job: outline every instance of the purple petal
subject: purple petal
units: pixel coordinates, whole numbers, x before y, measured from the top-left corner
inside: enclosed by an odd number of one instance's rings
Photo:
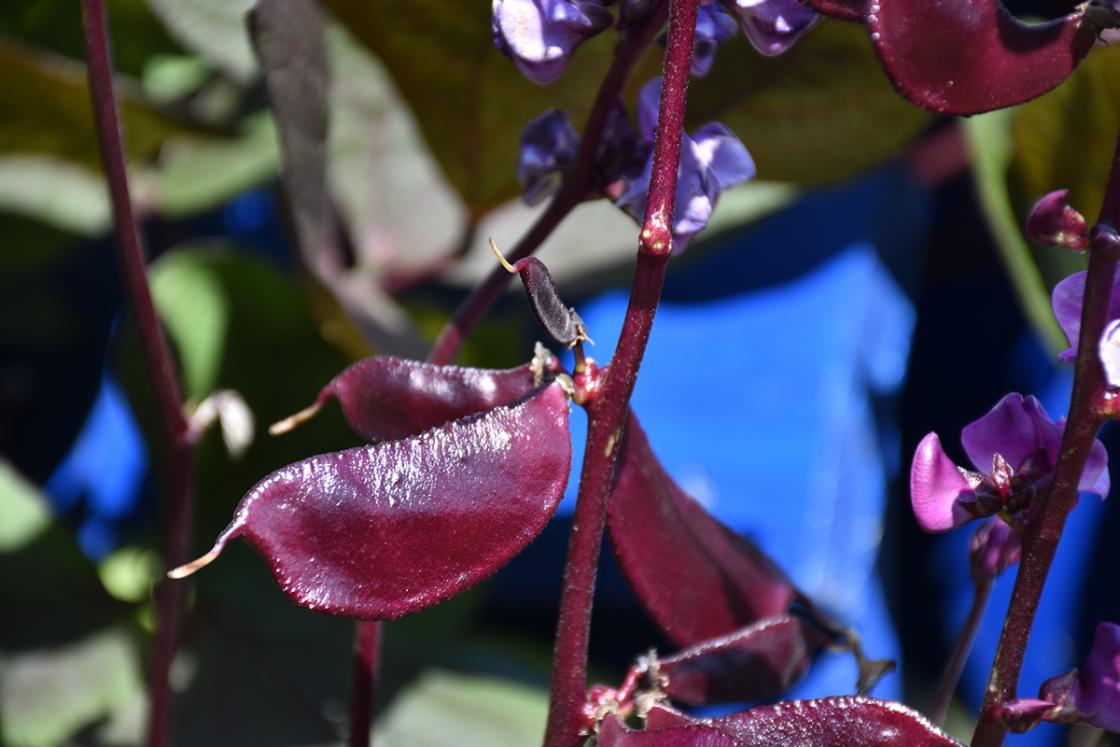
[[[700,163],[709,169],[716,182],[719,190],[725,190],[739,183],[752,178],[756,173],[755,164],[747,149],[735,134],[725,126],[716,121],[703,126],[693,133],[694,151]]]
[[[935,533],[949,530],[968,522],[974,516],[960,503],[973,500],[975,496],[969,483],[944,451],[937,434],[931,432],[918,444],[911,467],[910,486],[912,507],[919,525],[927,532]]]
[[[1083,712],[1092,714],[1090,721],[1100,728],[1120,733],[1120,625],[1103,622],[1098,624],[1092,649],[1081,670],[1080,681],[1080,691],[1077,706]]]
[[[803,34],[815,25],[819,18],[817,13],[797,0],[735,0],[733,8],[744,33],[756,51],[767,56],[775,56],[787,51],[797,40]]]
[[[1085,250],[1089,244],[1087,225],[1084,217],[1068,203],[1069,192],[1068,188],[1051,192],[1039,199],[1030,212],[1026,225],[1026,234],[1030,240],[1043,245],[1066,248],[1074,250]]]
[[[1070,347],[1059,354],[1059,358],[1066,362],[1072,362],[1076,355],[1076,349],[1079,336],[1082,304],[1087,273],[1083,271],[1074,274],[1060,281],[1055,287],[1052,294],[1052,307],[1056,320],[1068,339]]]
[[[579,136],[575,131],[566,112],[553,108],[527,123],[522,132],[517,168],[517,176],[523,191],[523,200],[530,205],[537,204],[556,191],[578,148]]]
[[[736,22],[715,2],[700,5],[698,11],[694,41],[691,71],[694,76],[703,77],[710,71],[718,46],[733,36],[737,27]]]
[[[1110,476],[1108,468],[1108,454],[1102,442],[1097,438],[1092,446],[1078,486],[1078,491],[1095,494],[1102,499],[1107,498],[1110,490]]]
[[[493,0],[492,26],[496,44],[502,52],[512,57],[524,74],[533,81],[540,84],[550,83],[560,75],[573,51],[581,42],[605,28],[611,23],[611,16],[600,3],[592,1],[576,2],[572,0]]]
[[[1014,469],[1018,469],[1024,458],[1041,448],[1049,457],[1051,466],[1055,463],[1060,444],[1062,428],[1053,422],[1037,399],[1032,396],[1025,397],[1017,393],[1010,393],[1001,399],[988,413],[961,430],[961,442],[970,460],[979,471],[986,472],[991,469],[993,456],[1000,454]]]

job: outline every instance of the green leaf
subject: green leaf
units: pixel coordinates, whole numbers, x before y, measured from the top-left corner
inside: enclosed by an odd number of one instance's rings
[[[490,677],[467,676],[434,670],[423,675],[417,683],[400,694],[380,718],[373,742],[388,747],[442,747],[451,743],[463,747],[521,747],[539,742],[544,729],[548,707],[547,693],[508,681]]]
[[[135,699],[142,690],[141,667],[135,645],[126,629],[116,628],[94,634],[73,643],[47,649],[0,654],[0,742],[11,747],[51,747],[66,743],[75,732],[109,715],[116,708]]]
[[[1044,278],[1038,260],[1061,250],[1032,248],[1025,239],[1023,231],[1024,220],[1017,215],[1009,197],[1007,182],[1008,168],[1012,155],[1008,133],[1015,111],[1001,110],[962,120],[962,127],[971,156],[974,180],[980,204],[996,242],[996,246],[1023,312],[1050,351],[1054,353],[1068,346],[1052,312],[1050,301],[1050,289],[1058,278]],[[1070,258],[1076,258],[1070,252],[1060,252]]]
[[[247,83],[256,73],[256,66],[246,30],[245,17],[254,4],[254,0],[147,0],[152,11],[162,20],[168,32],[185,46],[241,83]]]
[[[143,183],[150,185],[150,198],[155,208],[166,217],[179,218],[214,208],[247,190],[273,179],[279,171],[279,146],[274,122],[266,111],[247,116],[238,136],[230,139],[187,137],[175,138],[166,144],[158,168],[144,175]]]
[[[0,505],[4,519],[0,524],[0,553],[11,553],[25,546],[49,527],[52,520],[49,510],[39,490],[19,474],[6,460],[0,459]]]
[[[826,19],[785,54],[770,58],[757,55],[741,37],[721,46],[710,76],[691,83],[689,97],[689,119],[693,126],[714,120],[721,121],[736,133],[752,153],[761,179],[811,185],[844,181],[901,152],[931,119],[931,115],[906,101],[894,91],[886,77],[863,26]]]
[[[559,80],[548,86],[538,86],[525,79],[514,63],[499,53],[493,44],[489,2],[442,0],[414,0],[404,3],[387,0],[326,0],[325,6],[365,44],[387,68],[397,88],[411,108],[421,132],[450,182],[476,216],[518,194],[515,167],[521,128],[550,107],[568,110],[577,124],[584,120],[600,81],[608,68],[616,38],[605,32],[581,46]],[[627,100],[632,100],[639,85],[657,67],[652,55],[648,66],[634,76]]]
[[[0,156],[0,210],[21,214],[62,230],[84,236],[98,236],[108,230],[111,220],[108,196],[102,177],[91,169],[50,156],[9,154]]]
[[[89,93],[83,65],[73,61],[36,51],[9,41],[0,41],[0,77],[5,83],[0,89],[0,153],[48,154],[94,167],[99,166]],[[170,136],[198,131],[193,126],[146,103],[129,81],[119,80],[117,84],[127,151],[132,159],[150,157]]]

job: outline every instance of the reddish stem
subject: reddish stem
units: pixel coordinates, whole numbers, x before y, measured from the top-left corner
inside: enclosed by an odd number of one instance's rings
[[[1052,481],[1039,513],[1027,528],[1023,541],[1020,565],[971,747],[999,747],[1008,731],[998,718],[997,707],[1015,698],[1023,660],[1038,603],[1068,515],[1077,502],[1080,477],[1095,438],[1105,418],[1100,406],[1105,394],[1104,372],[1098,357],[1098,343],[1108,320],[1109,306],[1120,250],[1115,241],[1095,241],[1090,253],[1069,415]],[[1120,226],[1120,144],[1119,140],[1097,230]]]
[[[369,747],[371,740],[370,733],[373,720],[375,689],[379,660],[380,640],[382,628],[380,623],[375,621],[365,621],[357,623],[354,652],[354,663],[351,698],[349,747]]]
[[[582,132],[580,144],[571,167],[559,189],[545,211],[507,255],[507,260],[513,263],[534,253],[566,216],[581,202],[589,197],[594,186],[594,166],[608,117],[636,62],[665,22],[669,2],[662,0],[644,21],[628,31],[624,31],[611,65],[602,82]],[[466,336],[507,287],[511,276],[498,265],[484,281],[473,289],[456,310],[450,322],[442,331],[429,356],[430,362],[449,363],[454,359]]]
[[[990,578],[980,578],[975,585],[973,602],[942,677],[929,717],[934,724],[943,725],[969,655],[972,649],[988,606],[994,579]]]
[[[661,230],[672,225],[681,140],[698,0],[671,0],[668,41],[650,191],[629,303],[619,341],[599,393],[586,404],[589,421],[587,442],[569,545],[553,660],[551,701],[545,739],[546,747],[572,747],[580,743],[581,718],[586,688],[587,657],[593,596],[610,486],[629,409],[629,403],[659,301],[670,249],[670,235]]]
[[[191,452],[188,423],[183,413],[180,388],[171,353],[154,307],[147,280],[145,254],[130,200],[121,127],[113,84],[113,70],[107,19],[102,0],[83,0],[81,10],[88,61],[87,68],[99,151],[110,194],[118,255],[125,293],[136,320],[140,347],[147,374],[154,390],[167,461],[164,483],[166,498],[163,532],[164,565],[168,570],[187,562],[193,510],[191,495]],[[167,745],[170,722],[170,694],[168,676],[181,631],[186,585],[164,580],[156,587],[157,626],[153,647],[149,685],[150,705],[147,743],[153,747]]]

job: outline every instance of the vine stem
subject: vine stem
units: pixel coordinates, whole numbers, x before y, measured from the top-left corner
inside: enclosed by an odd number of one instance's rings
[[[989,603],[994,578],[984,577],[975,582],[973,602],[944,672],[934,699],[934,703],[929,713],[929,717],[932,722],[939,725],[944,724],[951,703],[960,681],[966,662],[974,644]]]
[[[593,166],[601,144],[608,117],[636,62],[664,23],[669,2],[662,0],[643,22],[623,34],[610,66],[601,83],[584,127],[579,147],[564,181],[546,209],[509,253],[508,261],[515,262],[534,253],[569,213],[590,194],[594,184]],[[373,714],[371,702],[378,674],[377,645],[363,645],[364,641],[379,641],[381,634],[381,623],[377,621],[361,621],[356,624],[353,686],[351,704],[350,747],[368,747],[368,733]],[[505,289],[511,276],[499,265],[464,299],[440,334],[428,356],[428,362],[445,365],[453,361],[466,337]]]
[[[667,0],[661,0],[641,23],[623,33],[610,66],[602,81],[582,132],[580,143],[570,169],[545,211],[507,255],[508,262],[514,263],[534,253],[566,216],[581,202],[590,196],[594,187],[594,167],[610,112],[615,105],[635,64],[665,22],[668,5]],[[444,364],[454,359],[466,336],[507,287],[511,277],[502,267],[496,266],[481,284],[475,287],[454,312],[452,319],[443,329],[428,358],[430,362]]]
[[[1090,253],[1069,414],[1052,480],[1039,513],[1029,525],[1023,538],[1021,561],[972,742],[972,747],[997,747],[1002,744],[1007,730],[997,716],[997,707],[1015,698],[1024,655],[1042,591],[1068,516],[1078,500],[1078,484],[1095,437],[1106,417],[1101,405],[1105,395],[1104,371],[1098,357],[1098,343],[1108,320],[1110,298],[1120,252],[1120,242],[1095,239]],[[1093,233],[1113,232],[1120,223],[1120,145],[1118,141],[1098,225]]]
[[[699,0],[670,0],[668,39],[649,196],[640,236],[636,270],[622,332],[600,391],[587,403],[588,435],[567,558],[554,652],[549,714],[544,743],[548,747],[575,747],[581,740],[592,605],[610,487],[629,410],[629,402],[657,309],[671,247],[671,231],[694,34]]]
[[[107,18],[102,0],[82,0],[81,14],[88,61],[87,68],[99,152],[110,194],[118,255],[126,297],[136,320],[140,347],[146,371],[154,391],[167,462],[164,484],[166,498],[163,531],[163,560],[167,570],[187,562],[193,512],[191,489],[191,447],[188,423],[182,409],[181,392],[172,356],[152,301],[146,270],[146,259],[130,199],[121,126],[113,81],[113,70]],[[147,744],[151,747],[164,747],[169,739],[171,697],[168,676],[181,633],[186,586],[163,579],[155,589],[157,623],[149,673],[150,707],[147,728]]]

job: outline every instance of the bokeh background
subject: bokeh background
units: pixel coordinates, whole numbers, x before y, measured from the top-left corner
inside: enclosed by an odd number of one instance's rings
[[[1053,357],[1065,344],[1049,312],[1049,288],[1084,262],[1077,255],[1027,245],[1019,227],[1032,201],[1051,188],[1071,187],[1073,204],[1094,219],[1120,121],[1120,51],[1102,45],[1060,89],[1015,110],[960,120],[933,117],[901,100],[883,76],[863,28],[826,20],[783,58],[760,59],[740,37],[720,48],[712,75],[692,86],[691,115],[696,124],[718,118],[737,132],[757,160],[760,179],[723,195],[711,227],[674,262],[633,403],[668,471],[718,516],[770,552],[804,589],[862,633],[868,653],[900,661],[875,694],[926,708],[970,598],[966,530],[939,538],[921,534],[909,514],[906,475],[913,446],[931,429],[960,457],[956,434],[1009,390],[1035,394],[1056,418],[1067,404],[1071,373]],[[264,426],[300,408],[345,364],[375,352],[421,357],[459,300],[493,265],[486,237],[510,247],[540,212],[518,203],[514,166],[520,127],[552,105],[566,107],[579,124],[612,52],[609,32],[584,46],[557,85],[535,88],[491,47],[488,2],[326,0],[329,135],[323,143],[336,240],[312,253],[295,248],[280,184],[281,145],[245,20],[251,0],[109,0],[134,195],[152,261],[151,282],[192,406],[220,388],[239,391],[254,414],[259,434],[242,458],[232,459],[215,431],[196,450],[198,515],[194,547],[205,550],[243,493],[265,474],[298,458],[356,444],[334,407],[283,439],[267,436]],[[92,130],[77,9],[64,0],[4,0],[0,13],[0,743],[14,747],[139,744],[144,707],[143,676],[153,622],[150,590],[159,576],[159,451],[151,451],[152,410],[118,276]],[[544,536],[493,579],[441,607],[387,626],[378,738],[386,745],[526,745],[539,739],[573,487]],[[352,624],[294,608],[279,591],[261,559],[237,544],[192,583],[187,638],[174,670],[176,745],[334,745],[345,731]],[[1096,620],[1118,621],[1116,510],[1088,499],[1074,512],[1048,585],[1024,675],[1022,694],[1081,660]],[[599,343],[591,354],[605,362],[621,324],[637,227],[607,201],[581,205],[539,252]],[[615,685],[632,659],[654,645],[666,650],[605,552],[593,631],[593,675]],[[509,293],[472,337],[460,362],[493,368],[528,360],[537,332],[520,293]],[[1000,581],[948,727],[967,737],[1010,592],[1010,574]],[[824,654],[795,696],[852,692],[855,668],[844,655]],[[1018,744],[1092,744],[1096,733],[1043,726]],[[635,71],[626,100],[658,70],[656,46]],[[584,417],[573,414],[577,466]]]

